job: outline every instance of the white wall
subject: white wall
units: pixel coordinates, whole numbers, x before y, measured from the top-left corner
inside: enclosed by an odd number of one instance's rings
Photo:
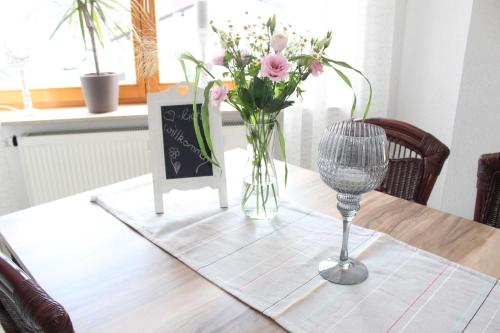
[[[476,189],[477,160],[481,154],[500,151],[500,80],[500,0],[407,0],[403,34],[401,43],[400,72],[391,92],[392,100],[390,114],[396,118],[409,122],[433,134],[451,148],[451,154],[437,182],[429,201],[430,206],[468,218],[473,218]]]
[[[396,115],[434,134],[447,145],[451,143],[453,124],[458,99],[464,55],[467,43],[467,38],[473,0],[407,0],[406,15],[399,82],[397,90]]]
[[[16,163],[13,159],[17,158],[17,154],[15,154],[15,148],[6,146],[0,141],[0,215],[15,211],[27,207],[27,198],[24,194],[24,182],[19,177],[19,173],[15,172],[15,167]]]
[[[454,122],[459,95],[464,56],[467,44],[467,38],[473,0],[407,0],[404,26],[398,28],[404,31],[402,36],[399,78],[392,86],[392,100],[390,114],[395,118],[411,123],[433,134],[444,143],[450,147],[452,141]],[[446,164],[428,202],[431,207],[440,208],[446,169]]]
[[[475,0],[473,7],[467,46],[464,63],[462,80],[453,131],[449,164],[445,183],[441,208],[461,216],[472,218],[476,193],[476,183],[477,161],[481,154],[493,152],[500,152],[500,0]]]

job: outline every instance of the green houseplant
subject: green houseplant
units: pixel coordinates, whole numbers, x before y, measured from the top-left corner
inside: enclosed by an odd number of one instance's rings
[[[86,105],[88,109],[91,113],[102,113],[116,110],[118,106],[119,94],[119,81],[118,74],[113,72],[103,72],[100,67],[97,44],[99,42],[103,47],[104,41],[103,28],[106,28],[111,35],[118,33],[125,35],[131,36],[140,42],[141,40],[130,22],[130,26],[122,27],[120,23],[113,19],[113,17],[127,11],[139,16],[142,21],[149,21],[143,9],[139,2],[135,0],[130,1],[132,10],[126,7],[117,0],[75,0],[70,2],[70,6],[66,11],[52,34],[50,38],[52,38],[64,23],[71,23],[77,19],[81,33],[82,39],[85,49],[89,41],[93,56],[95,72],[82,75],[81,80],[82,88]]]
[[[213,32],[219,37],[221,50],[214,58],[211,64],[223,69],[222,77],[234,81],[234,88],[229,90],[221,79],[216,78],[209,69],[210,66],[197,59],[191,53],[185,53],[180,56],[182,66],[186,74],[186,62],[194,64],[196,69],[195,86],[199,84],[201,74],[205,72],[209,80],[204,92],[204,102],[201,112],[201,126],[194,120],[195,131],[200,149],[208,160],[217,166],[216,156],[209,156],[208,151],[212,151],[208,121],[208,102],[218,106],[225,101],[239,112],[246,126],[249,156],[246,176],[244,177],[241,203],[243,211],[248,217],[258,219],[270,219],[277,213],[279,205],[279,197],[272,151],[274,137],[277,136],[285,164],[285,184],[287,179],[285,144],[284,136],[277,119],[280,112],[294,103],[293,96],[300,97],[304,91],[300,85],[311,76],[318,76],[322,74],[325,66],[332,69],[349,88],[354,89],[346,71],[351,71],[365,79],[369,87],[369,97],[363,113],[364,119],[371,105],[372,90],[370,82],[362,73],[345,62],[331,59],[326,55],[326,49],[330,46],[333,33],[329,32],[321,39],[305,37],[291,30],[290,24],[278,26],[274,15],[266,21],[254,22],[244,25],[238,31],[231,22],[225,30],[211,24]],[[351,109],[351,119],[355,115],[357,98],[353,89],[353,101]],[[195,111],[196,95],[193,107],[194,119],[198,119]]]

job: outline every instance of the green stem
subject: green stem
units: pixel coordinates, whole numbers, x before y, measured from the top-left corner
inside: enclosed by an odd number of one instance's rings
[[[275,124],[273,123],[264,122],[268,118],[264,112],[256,112],[255,117],[248,126],[247,131],[247,141],[251,145],[252,153],[250,161],[252,169],[251,179],[245,181],[243,193],[242,204],[244,207],[253,195],[255,207],[258,216],[262,211],[266,216],[269,211],[269,199],[272,194],[273,198],[273,204],[278,206],[278,195],[277,188],[274,183],[276,176],[276,171],[269,150]]]

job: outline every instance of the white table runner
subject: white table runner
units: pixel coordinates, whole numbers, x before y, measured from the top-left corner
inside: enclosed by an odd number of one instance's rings
[[[287,203],[283,204],[277,217],[272,222],[246,220],[238,206],[223,210],[218,207],[216,193],[209,189],[172,193],[165,196],[167,212],[164,216],[154,214],[152,185],[148,180],[130,188],[92,198],[95,202],[113,215],[229,293],[273,319],[288,331],[299,332],[500,332],[500,288],[495,279],[398,241],[385,234],[356,226],[351,227],[350,242],[350,255],[362,260],[368,267],[370,275],[366,281],[357,286],[340,286],[325,281],[318,274],[317,267],[322,258],[339,255],[342,231],[340,221]]]

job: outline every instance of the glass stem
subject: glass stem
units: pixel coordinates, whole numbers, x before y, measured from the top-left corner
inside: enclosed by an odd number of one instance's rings
[[[353,219],[343,218],[343,233],[342,246],[340,254],[340,260],[343,261],[347,261],[348,259],[348,241],[350,228],[351,220]]]
[[[337,207],[343,218],[343,235],[342,246],[340,256],[340,261],[348,261],[348,242],[350,227],[351,223],[353,219],[360,207],[360,203],[361,195],[357,195],[338,193],[337,196]]]

